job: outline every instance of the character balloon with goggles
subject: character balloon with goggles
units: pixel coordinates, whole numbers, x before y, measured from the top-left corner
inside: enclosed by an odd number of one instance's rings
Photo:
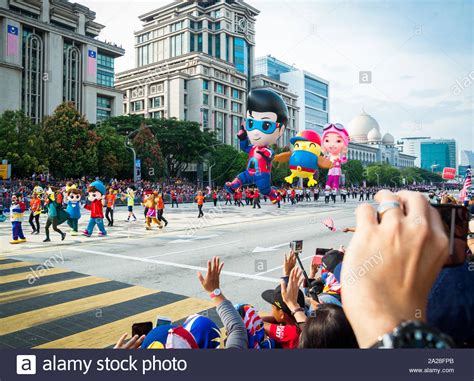
[[[348,160],[346,155],[348,151],[348,147],[350,139],[347,131],[342,124],[337,123],[335,124],[328,123],[323,127],[322,144],[322,150],[324,154],[332,163],[332,168],[329,169],[326,185],[337,190],[339,189],[339,185],[341,173],[341,168],[342,164],[346,164]]]
[[[255,89],[248,94],[247,103],[247,117],[237,136],[240,141],[240,149],[249,154],[246,170],[238,175],[232,182],[226,182],[225,187],[226,191],[233,194],[235,190],[249,184],[255,184],[263,196],[267,196],[274,204],[279,200],[279,195],[275,189],[271,187],[271,172],[274,153],[270,146],[276,143],[283,133],[288,121],[288,110],[286,105],[282,98],[276,93],[269,89]]]

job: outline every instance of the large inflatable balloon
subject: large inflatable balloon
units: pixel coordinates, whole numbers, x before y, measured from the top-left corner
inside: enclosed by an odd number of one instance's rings
[[[283,133],[288,121],[288,110],[286,105],[282,98],[275,92],[269,89],[255,89],[248,94],[247,101],[247,110],[246,119],[241,128],[237,136],[240,141],[240,149],[249,154],[246,170],[238,175],[233,181],[225,183],[225,190],[232,194],[240,187],[250,184],[255,184],[263,196],[267,196],[273,203],[277,202],[279,198],[277,191],[271,187],[271,177],[272,161],[274,157],[274,153],[270,146],[276,143],[278,139]]]
[[[308,186],[313,186],[317,184],[318,171],[318,167],[325,168],[331,168],[331,162],[320,155],[321,153],[321,138],[315,131],[309,130],[305,130],[290,139],[293,148],[291,152],[287,152],[277,155],[274,161],[284,162],[288,162],[291,173],[289,176],[285,177],[285,181],[292,184],[296,177],[308,179]]]
[[[340,181],[341,171],[341,165],[347,163],[347,157],[348,147],[350,139],[347,131],[342,124],[337,123],[335,124],[328,123],[323,127],[322,144],[322,150],[325,156],[332,162],[332,166],[329,170],[326,185],[334,189],[338,190]]]

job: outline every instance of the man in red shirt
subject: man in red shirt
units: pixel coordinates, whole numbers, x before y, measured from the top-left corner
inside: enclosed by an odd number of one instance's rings
[[[283,300],[281,293],[281,286],[279,285],[275,290],[267,290],[262,293],[262,298],[272,305],[272,316],[261,316],[264,323],[264,330],[268,337],[274,340],[281,345],[282,348],[287,349],[294,349],[298,347],[299,336],[301,331],[298,327],[294,318],[294,314],[299,311],[304,310],[305,306],[304,294],[299,289],[297,301],[300,308],[292,312]]]
[[[257,208],[255,207],[261,208],[260,203],[260,196],[258,188],[255,188],[253,192],[253,208]]]

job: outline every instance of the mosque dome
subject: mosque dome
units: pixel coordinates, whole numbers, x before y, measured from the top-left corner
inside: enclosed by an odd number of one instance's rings
[[[395,144],[395,140],[393,136],[389,133],[387,133],[383,136],[382,141],[382,143],[385,145],[393,145]]]
[[[371,116],[363,111],[361,114],[355,117],[351,120],[347,126],[347,130],[349,134],[351,141],[355,143],[368,143],[368,133],[375,129],[380,135],[380,128],[378,122]]]
[[[379,130],[375,128],[374,128],[368,133],[367,138],[368,142],[380,142],[382,138],[382,136]]]

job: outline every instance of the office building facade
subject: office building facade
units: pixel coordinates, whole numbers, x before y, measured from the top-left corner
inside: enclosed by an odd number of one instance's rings
[[[422,141],[420,150],[421,152],[421,168],[431,171],[441,173],[444,167],[457,168],[457,158],[456,141],[453,139],[429,139],[431,140]]]
[[[22,110],[36,123],[41,123],[44,117],[53,113],[54,109],[63,102],[72,102],[75,106],[92,124],[109,117],[121,114],[123,93],[114,88],[114,59],[124,55],[124,50],[117,45],[103,42],[97,39],[104,26],[94,21],[95,13],[88,8],[81,5],[63,0],[44,1],[38,0],[16,1],[0,0],[0,88],[9,90],[0,93],[0,112],[7,110]]]
[[[238,142],[235,136],[244,118],[246,99],[253,70],[255,35],[255,19],[259,11],[242,1],[217,0],[215,1],[189,2],[177,1],[139,16],[144,28],[135,33],[136,68],[117,74],[117,86],[125,92],[123,110],[124,114],[137,114],[152,118],[176,118],[182,120],[196,121],[205,129],[214,130],[218,139],[223,143],[237,146]]]
[[[308,129],[313,130],[321,134],[323,126],[329,121],[329,82],[307,71],[298,69],[279,60],[274,57],[267,56],[256,58],[255,69],[255,73],[265,75],[271,78],[276,79],[288,84],[288,90],[298,96],[299,118],[298,125],[300,130]]]

